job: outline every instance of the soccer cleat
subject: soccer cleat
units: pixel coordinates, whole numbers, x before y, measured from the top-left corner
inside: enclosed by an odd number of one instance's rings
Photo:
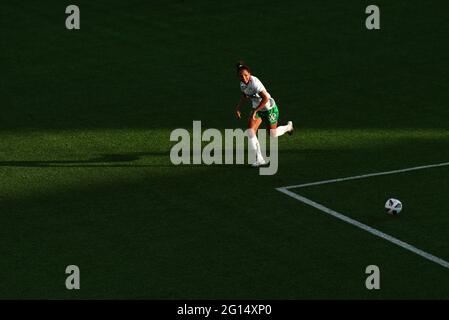
[[[259,161],[256,161],[250,166],[254,167],[258,167],[266,165],[268,165],[269,161],[268,163],[267,161],[263,159]]]
[[[292,135],[294,131],[294,129],[292,121],[288,121],[288,124],[286,125],[290,126],[291,129],[288,131],[289,136],[290,135]]]

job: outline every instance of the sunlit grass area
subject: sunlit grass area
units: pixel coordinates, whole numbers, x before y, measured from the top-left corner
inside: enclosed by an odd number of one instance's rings
[[[36,193],[54,192],[63,188],[77,188],[86,185],[140,181],[154,177],[162,177],[191,176],[193,183],[198,172],[211,172],[211,174],[226,172],[252,178],[258,171],[252,170],[245,165],[173,165],[170,159],[170,149],[177,143],[170,140],[170,130],[166,129],[103,129],[89,130],[31,131],[19,133],[5,132],[1,134],[0,146],[1,150],[0,165],[2,192],[2,199],[15,198]],[[388,130],[384,129],[374,130],[335,130],[303,129],[299,126],[293,136],[279,138],[279,175],[275,177],[264,177],[268,181],[283,181],[287,184],[296,184],[319,178],[331,178],[339,174],[328,170],[338,166],[347,175],[364,173],[360,167],[351,167],[351,161],[366,161],[366,171],[396,169],[412,165],[421,165],[448,159],[449,131],[424,129],[418,130],[407,129]],[[378,158],[378,162],[370,165],[369,161],[374,153]],[[322,163],[323,167],[313,171],[312,163]],[[428,155],[426,149],[439,151]],[[185,127],[191,132],[193,128]],[[203,141],[203,147],[208,143]],[[411,159],[404,159],[405,155]],[[298,167],[291,167],[296,163]]]

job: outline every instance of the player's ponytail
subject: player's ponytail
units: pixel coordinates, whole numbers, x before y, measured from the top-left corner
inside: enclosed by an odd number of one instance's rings
[[[250,71],[249,67],[245,65],[243,61],[239,61],[239,63],[238,61],[236,65],[237,73],[238,73],[242,70],[247,70],[249,73]]]

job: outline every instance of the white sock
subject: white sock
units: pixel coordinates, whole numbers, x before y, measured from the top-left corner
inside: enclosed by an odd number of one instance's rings
[[[270,131],[270,135],[273,137],[277,137],[282,135],[287,132],[291,130],[291,125],[290,123],[287,125],[283,126],[279,126],[275,129],[271,129]]]
[[[252,135],[250,132],[249,137],[249,145],[251,148],[255,153],[257,162],[263,161],[263,158],[258,140],[256,135],[252,133]]]

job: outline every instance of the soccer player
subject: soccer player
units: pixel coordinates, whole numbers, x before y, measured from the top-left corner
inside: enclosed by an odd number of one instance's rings
[[[250,69],[242,62],[240,62],[236,65],[237,69],[237,73],[240,79],[240,88],[243,93],[236,107],[235,112],[237,118],[241,120],[241,115],[240,108],[244,102],[249,99],[251,100],[253,109],[250,115],[248,124],[249,132],[249,145],[256,155],[256,160],[251,166],[258,167],[267,164],[267,161],[262,156],[259,143],[256,135],[259,127],[263,120],[267,122],[267,126],[270,130],[270,135],[273,137],[277,137],[287,133],[292,134],[294,129],[292,121],[288,121],[288,124],[284,126],[278,126],[279,112],[277,105],[260,80],[256,77],[252,75]]]

